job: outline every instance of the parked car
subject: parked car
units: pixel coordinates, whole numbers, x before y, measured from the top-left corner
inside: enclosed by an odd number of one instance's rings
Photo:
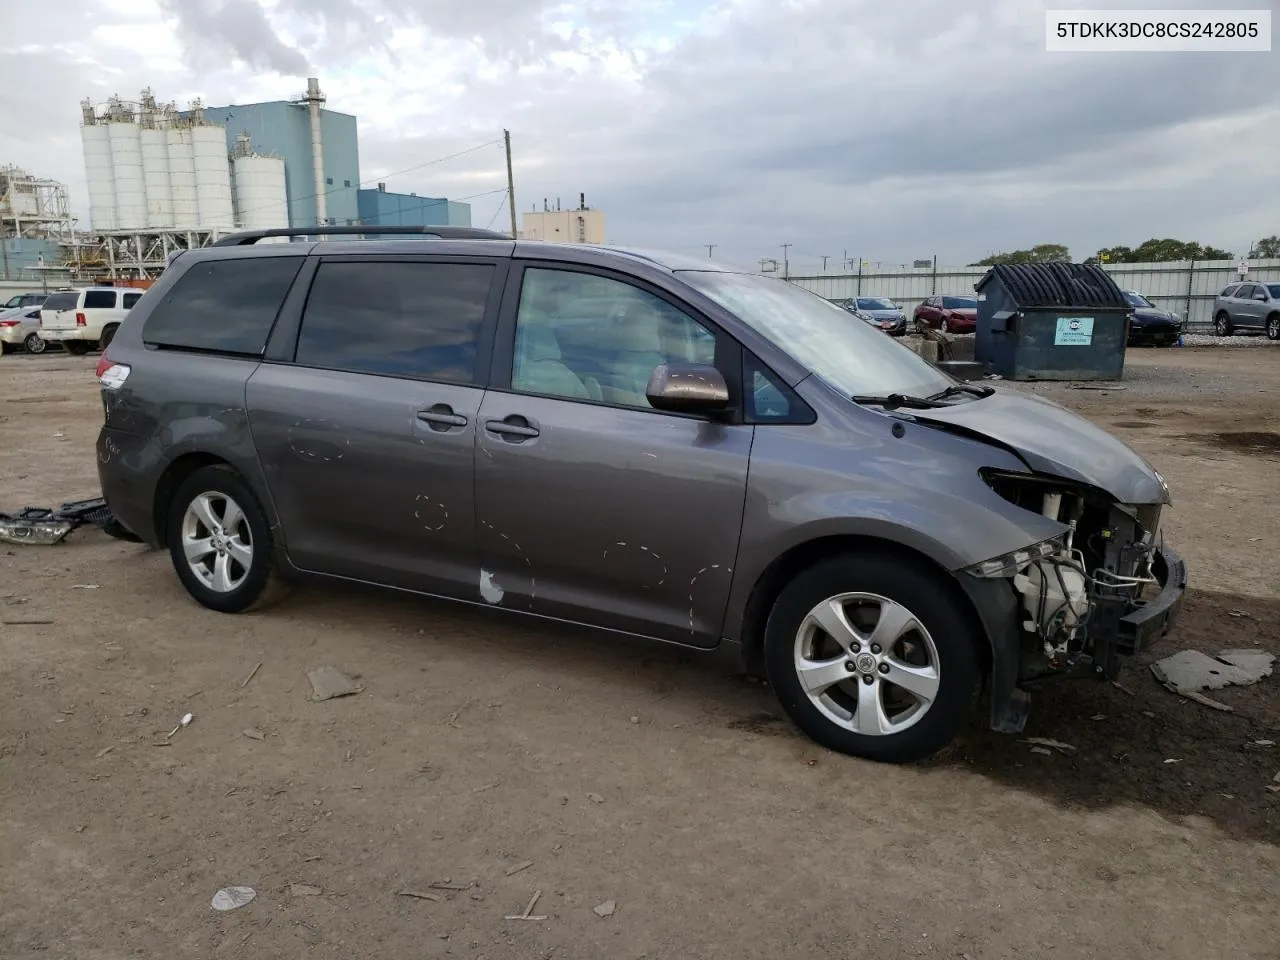
[[[44,352],[46,345],[39,332],[39,321],[41,309],[38,305],[27,305],[0,311],[0,352],[8,353],[20,348],[29,353],[36,354]]]
[[[71,355],[84,355],[92,349],[106,349],[128,312],[143,296],[143,292],[127,288],[105,287],[89,287],[56,292],[50,295],[41,308],[40,335],[44,340],[61,344]]]
[[[914,324],[917,330],[925,326],[939,329],[944,332],[961,334],[974,332],[976,328],[977,308],[977,300],[976,296],[960,295],[953,296],[944,295],[930,297],[915,308],[913,315]]]
[[[47,298],[49,294],[41,293],[25,293],[12,296],[0,306],[0,311],[5,311],[32,306],[37,306],[43,303]]]
[[[326,242],[254,243],[281,231],[234,235],[178,258],[126,319],[97,365],[106,420],[96,441],[100,480],[110,510],[132,534],[169,550],[177,576],[198,604],[232,614],[273,600],[281,583],[303,576],[367,583],[730,655],[767,676],[789,715],[810,736],[831,749],[892,762],[918,759],[944,746],[966,722],[980,684],[989,688],[989,725],[1006,733],[1023,729],[1031,683],[1052,676],[1115,677],[1123,660],[1161,636],[1181,605],[1186,570],[1159,533],[1170,492],[1161,476],[1132,449],[1075,413],[1022,391],[959,382],[817,295],[781,280],[712,266],[706,260],[585,245],[514,240],[473,228],[430,228],[439,240],[343,240],[361,228],[332,228]]]
[[[846,310],[880,330],[894,336],[903,336],[907,328],[906,317],[902,308],[887,298],[867,297],[859,297],[846,299],[841,304]]]
[[[1124,290],[1123,295],[1133,308],[1127,341],[1127,346],[1171,346],[1177,343],[1182,334],[1182,320],[1178,314],[1160,309],[1136,291]]]
[[[1220,336],[1230,336],[1237,332],[1252,331],[1265,332],[1269,339],[1280,340],[1280,283],[1268,282],[1245,282],[1230,285],[1221,291],[1214,303],[1214,332]]]

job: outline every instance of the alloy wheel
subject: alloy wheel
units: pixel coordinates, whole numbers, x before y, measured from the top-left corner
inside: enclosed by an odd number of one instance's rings
[[[904,604],[873,593],[844,593],[825,599],[810,610],[798,628],[794,648],[794,668],[806,697],[828,720],[854,733],[869,736],[888,736],[906,730],[921,720],[937,698],[940,687],[940,664],[935,642],[918,618]]]
[[[190,570],[202,584],[217,593],[230,593],[242,585],[249,574],[253,559],[253,539],[251,530],[243,510],[230,496],[218,492],[205,492],[194,498],[187,508],[182,521],[182,548]]]

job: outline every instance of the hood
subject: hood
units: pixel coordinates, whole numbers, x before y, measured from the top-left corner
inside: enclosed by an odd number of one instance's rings
[[[1173,322],[1174,318],[1171,313],[1157,309],[1151,308],[1134,308],[1132,312],[1134,323],[1139,324],[1150,322]]]
[[[1033,470],[1085,483],[1104,490],[1123,504],[1169,503],[1168,489],[1159,474],[1129,446],[1082,417],[1053,402],[1018,391],[998,387],[993,395],[936,409],[912,410],[911,414],[922,421],[960,428],[986,437],[1015,451]]]
[[[30,305],[25,307],[20,307],[0,309],[0,320],[16,319],[20,318],[26,313],[32,310],[34,307]]]
[[[860,310],[857,312],[863,315],[871,317],[878,320],[896,320],[904,317],[904,313],[899,309],[889,309]]]

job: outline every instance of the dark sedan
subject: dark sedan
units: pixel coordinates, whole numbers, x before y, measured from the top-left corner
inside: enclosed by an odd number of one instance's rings
[[[1182,320],[1178,314],[1160,309],[1139,293],[1127,290],[1122,292],[1134,310],[1127,340],[1127,346],[1172,346],[1177,343],[1183,332]]]
[[[917,330],[927,326],[938,329],[945,333],[966,334],[976,331],[977,301],[976,296],[964,295],[955,296],[932,296],[915,308],[913,318]]]

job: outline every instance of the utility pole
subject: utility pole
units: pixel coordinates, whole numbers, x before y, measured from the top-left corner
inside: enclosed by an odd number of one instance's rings
[[[708,252],[708,256],[709,260],[712,256],[712,252],[717,245],[713,244],[706,244]]]
[[[783,263],[784,273],[784,279],[789,279],[789,263],[788,254],[789,248],[794,244],[786,243],[781,245],[784,252],[784,259]]]
[[[827,267],[827,262],[830,258],[829,255],[823,255],[821,258],[823,262],[822,266],[822,270],[825,274]]]
[[[516,205],[515,200],[510,135],[509,131],[504,129],[504,142],[505,146],[508,188],[508,205],[510,213],[512,239],[516,239],[518,235]]]

